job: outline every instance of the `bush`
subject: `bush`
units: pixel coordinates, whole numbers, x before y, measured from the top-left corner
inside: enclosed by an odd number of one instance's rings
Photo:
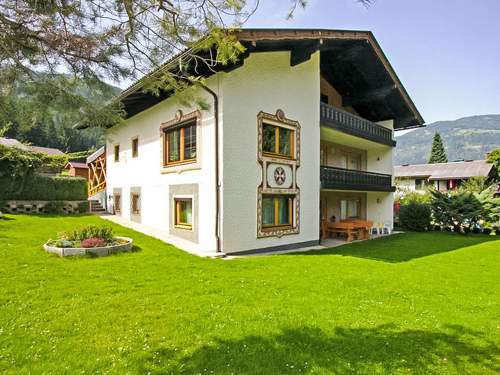
[[[473,228],[477,227],[480,221],[484,220],[487,213],[485,208],[481,202],[475,194],[467,192],[448,193],[442,193],[438,191],[432,192],[433,198],[431,204],[433,217],[435,222],[445,228],[453,228],[454,232],[465,233],[470,232]]]
[[[44,207],[44,209],[45,213],[52,214],[59,214],[63,213],[64,202],[60,201],[49,201]]]
[[[13,183],[11,179],[5,178],[0,178],[0,191],[2,191],[2,199],[7,200],[30,200],[53,201],[75,201],[87,199],[87,182],[84,178],[72,177],[58,177],[38,175],[32,175],[24,177],[23,182]]]
[[[70,232],[62,233],[59,236],[60,239],[64,239],[70,241],[82,241],[91,238],[98,238],[102,239],[106,241],[112,241],[113,237],[112,227],[101,227],[94,225],[90,225],[85,227],[74,230]]]
[[[429,229],[431,224],[431,211],[429,205],[425,203],[415,202],[417,201],[412,201],[407,204],[400,207],[399,216],[399,220],[403,228],[407,230],[414,231],[425,231]]]
[[[89,202],[87,201],[83,201],[85,202],[79,202],[78,205],[78,212],[81,213],[88,213],[89,211]]]
[[[407,192],[401,195],[396,197],[396,201],[400,203],[402,205],[407,205],[411,202],[424,203],[429,203],[431,199],[431,197],[430,193],[426,191],[422,193],[418,192]]]

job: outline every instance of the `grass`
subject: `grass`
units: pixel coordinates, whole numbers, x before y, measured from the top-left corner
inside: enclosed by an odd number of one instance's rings
[[[86,224],[102,224],[103,220],[93,216],[67,217],[42,217],[17,215],[0,221],[0,373],[112,373],[261,374],[342,373],[493,374],[499,371],[499,323],[500,241],[488,236],[463,236],[446,233],[409,233],[312,253],[226,260],[200,259],[145,235],[113,224],[115,233],[135,238],[138,251],[104,258],[61,259],[44,252],[40,245],[57,232]]]

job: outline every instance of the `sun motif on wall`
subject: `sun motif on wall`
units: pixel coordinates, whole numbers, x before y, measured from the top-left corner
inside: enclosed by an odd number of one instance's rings
[[[279,185],[283,185],[286,179],[286,175],[285,170],[281,167],[277,167],[274,172],[274,176],[275,182]]]

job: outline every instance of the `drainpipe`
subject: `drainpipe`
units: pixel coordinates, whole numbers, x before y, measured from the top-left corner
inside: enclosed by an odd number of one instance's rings
[[[216,199],[215,222],[216,251],[217,253],[221,253],[220,228],[220,191],[221,185],[219,179],[219,101],[218,96],[215,92],[205,85],[201,84],[201,87],[210,94],[213,98],[214,106],[215,128],[215,177]]]

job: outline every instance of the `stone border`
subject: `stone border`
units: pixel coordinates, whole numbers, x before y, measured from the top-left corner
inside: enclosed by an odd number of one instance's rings
[[[46,242],[43,246],[46,252],[53,253],[61,257],[92,254],[98,256],[105,256],[120,252],[127,251],[131,251],[133,244],[133,239],[126,237],[114,237],[117,239],[129,241],[127,243],[103,247],[85,248],[63,248],[47,245]]]
[[[0,209],[6,213],[15,214],[44,214],[48,213],[44,206],[51,204],[55,202],[61,206],[62,214],[71,214],[88,213],[89,209],[83,212],[80,212],[79,205],[83,203],[89,204],[89,200],[71,201],[66,200],[54,201],[30,200],[9,200],[0,202]]]

